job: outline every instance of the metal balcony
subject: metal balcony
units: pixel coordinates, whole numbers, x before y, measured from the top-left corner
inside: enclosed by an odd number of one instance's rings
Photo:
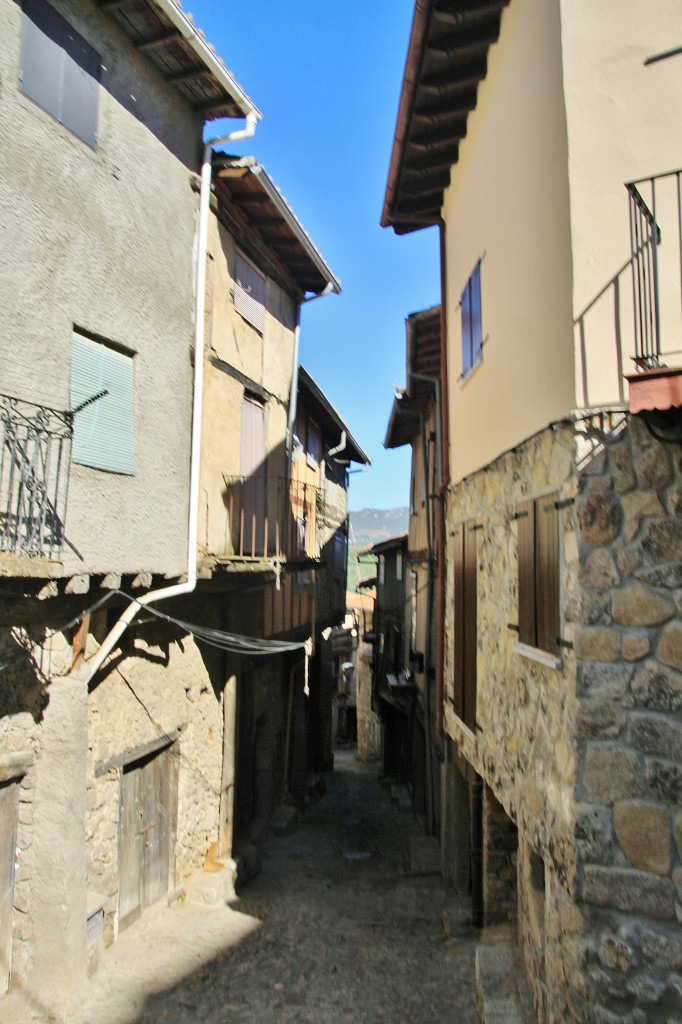
[[[225,501],[227,516],[227,550],[223,553],[225,557],[242,558],[304,560],[318,557],[317,542],[317,517],[316,513],[318,488],[308,484],[279,477],[272,478],[264,474],[256,474],[250,477],[223,477],[226,486]]]
[[[25,556],[56,558],[60,555],[63,546],[70,466],[72,431],[72,414],[42,406],[7,395],[0,395],[0,428],[3,434],[0,455],[0,551]]]

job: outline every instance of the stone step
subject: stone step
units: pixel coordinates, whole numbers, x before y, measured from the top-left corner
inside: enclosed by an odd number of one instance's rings
[[[480,944],[476,950],[476,998],[481,1024],[534,1024],[534,1018],[527,997],[523,998],[519,987],[525,984],[515,949],[506,946]]]
[[[203,870],[194,875],[185,885],[187,897],[191,902],[206,905],[223,905],[236,901],[235,885],[237,874],[237,865],[234,860],[227,858],[215,862],[222,865],[222,870],[216,871],[209,871]]]

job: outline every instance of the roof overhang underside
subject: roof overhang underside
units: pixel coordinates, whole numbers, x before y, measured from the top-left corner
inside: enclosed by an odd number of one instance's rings
[[[338,461],[351,461],[365,465],[369,465],[371,461],[352,436],[347,426],[339,414],[311,376],[303,366],[299,366],[298,384],[299,388],[299,404],[303,405],[309,411],[325,437],[333,439],[338,443],[342,432],[346,432],[346,444],[344,449],[337,454]]]
[[[486,77],[489,46],[498,40],[502,10],[510,0],[416,0],[415,10],[404,75],[381,223],[402,234],[436,224],[440,218],[444,190],[449,186],[451,167],[458,162],[460,141],[466,136],[468,115],[476,106],[478,85]]]
[[[435,396],[435,383],[440,377],[441,332],[440,305],[412,314],[406,320],[406,386],[403,394],[394,399],[384,444],[384,448],[397,448],[413,442],[420,429],[420,415],[425,412]]]
[[[252,232],[271,253],[301,294],[311,293],[317,295],[328,289],[340,294],[341,285],[279,190],[262,166],[253,157],[238,157],[216,154],[213,165],[214,179],[218,195],[229,207],[239,209],[248,231]]]
[[[207,120],[231,117],[240,118],[253,111],[260,118],[260,112],[244,92],[203,35],[194,25],[190,15],[184,12],[175,0],[99,0],[98,7],[111,16],[118,26],[132,41],[135,48],[147,58],[166,81],[170,84]]]

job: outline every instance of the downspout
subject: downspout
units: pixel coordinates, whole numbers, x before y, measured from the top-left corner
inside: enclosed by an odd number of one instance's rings
[[[250,138],[254,135],[258,116],[252,109],[246,116],[245,128],[211,140],[205,144],[202,163],[197,244],[193,403],[190,469],[187,570],[186,582],[148,592],[130,603],[104,640],[95,654],[83,667],[85,678],[88,682],[99,669],[131,622],[145,605],[191,593],[195,589],[197,580],[197,550],[203,385],[206,271],[209,214],[212,174],[212,154],[214,147]]]
[[[321,298],[331,293],[334,289],[334,282],[330,280],[321,292],[302,298],[297,307],[294,337],[294,347],[291,390],[290,394],[286,444],[287,453],[287,477],[289,473],[290,456],[293,449],[293,436],[297,410],[297,402],[299,367],[300,333],[300,318],[302,305],[315,299]]]
[[[449,462],[449,417],[447,361],[447,317],[446,313],[447,281],[445,223],[441,218],[439,222],[441,305],[440,308],[440,362],[441,467],[441,482],[438,492],[437,588],[437,640],[436,693],[436,732],[439,738],[443,736],[444,664],[445,620],[445,607],[446,497],[450,481]]]
[[[327,457],[334,456],[339,453],[345,450],[347,442],[347,433],[345,429],[343,429],[341,435],[340,441],[338,445],[327,452]]]

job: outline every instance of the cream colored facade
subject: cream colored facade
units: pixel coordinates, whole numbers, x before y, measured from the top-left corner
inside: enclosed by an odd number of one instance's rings
[[[666,126],[682,123],[682,81],[678,58],[646,66],[644,60],[669,48],[679,29],[679,5],[666,0],[645,7],[633,0],[618,5],[515,0],[503,12],[499,41],[489,49],[487,76],[479,85],[477,105],[467,119],[467,135],[460,145],[459,160],[443,202],[446,238],[448,347],[450,390],[450,436],[467,440],[451,447],[451,478],[459,480],[575,408],[624,403],[623,372],[632,372],[632,288],[629,261],[630,247],[626,182],[673,169],[680,165],[678,136]],[[460,296],[478,259],[481,263],[483,357],[479,365],[462,380]],[[666,361],[679,364],[679,354]]]

